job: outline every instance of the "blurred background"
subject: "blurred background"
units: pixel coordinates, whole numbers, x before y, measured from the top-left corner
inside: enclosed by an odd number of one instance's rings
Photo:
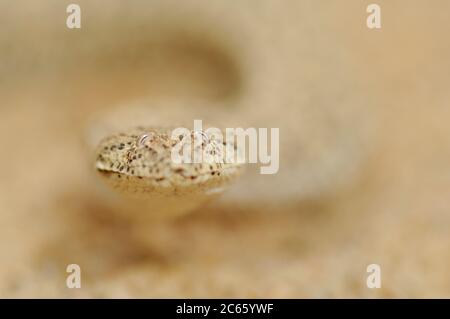
[[[449,29],[450,2],[435,0],[432,5],[419,1],[377,1],[381,8],[382,28],[374,31],[366,27],[368,1],[274,1],[176,0],[128,1],[76,1],[81,8],[81,29],[66,28],[68,1],[0,1],[0,172],[0,297],[289,297],[450,297],[450,166],[450,91],[450,42],[444,33]],[[89,146],[92,133],[102,123],[136,124],[137,113],[142,124],[177,123],[199,118],[215,126],[280,128],[280,173],[262,176],[252,165],[231,190],[221,198],[184,217],[152,229],[146,241],[135,235],[134,222],[115,216],[96,194]],[[66,288],[67,264],[78,263],[82,270],[82,289]],[[381,265],[382,289],[366,288],[366,266],[373,263]]]

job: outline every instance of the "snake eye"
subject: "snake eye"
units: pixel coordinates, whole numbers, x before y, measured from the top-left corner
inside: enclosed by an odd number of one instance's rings
[[[207,143],[209,142],[209,138],[207,134],[203,131],[193,131],[195,130],[191,131],[191,135],[193,136],[195,142],[196,140],[197,142],[197,138],[200,138],[202,142],[202,146]]]
[[[146,134],[142,134],[138,139],[138,146],[144,146],[148,139],[153,138],[154,134],[155,133],[144,133]]]

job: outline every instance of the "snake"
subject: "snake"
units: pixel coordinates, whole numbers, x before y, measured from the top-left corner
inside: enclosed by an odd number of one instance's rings
[[[102,118],[114,113],[111,103],[127,104],[116,118],[122,127],[110,131],[90,146],[89,155],[94,154],[93,162],[100,185],[109,201],[126,211],[137,211],[139,216],[169,216],[191,211],[221,193],[238,204],[266,206],[267,201],[282,205],[305,200],[314,200],[333,193],[357,180],[371,148],[372,120],[364,114],[370,103],[365,97],[363,88],[357,85],[358,76],[349,72],[353,55],[336,43],[339,39],[318,37],[313,33],[305,32],[300,42],[293,26],[315,29],[316,22],[289,15],[283,7],[266,22],[269,3],[261,6],[267,9],[255,14],[252,4],[242,4],[241,10],[234,10],[234,4],[227,1],[219,1],[206,7],[202,2],[188,1],[178,5],[179,11],[161,1],[155,1],[152,6],[126,13],[128,19],[116,19],[117,23],[113,25],[105,20],[102,27],[89,29],[82,39],[91,51],[74,50],[74,61],[82,60],[89,73],[104,75],[104,79],[114,78],[112,90],[107,83],[103,93],[89,87],[84,110],[103,113]],[[228,164],[220,167],[191,164],[180,167],[169,161],[171,148],[169,132],[181,121],[194,116],[209,121],[220,127],[280,128],[280,171],[274,175],[260,175],[259,170],[247,165],[244,175],[242,165]],[[120,98],[103,100],[103,94],[125,91],[134,85],[140,86],[139,94],[117,94]],[[138,147],[140,137],[151,132],[162,138],[146,140],[147,148]],[[122,6],[108,6],[111,17],[123,17]],[[321,51],[321,47],[329,42],[341,49],[337,52]],[[149,117],[140,121],[128,120],[129,115],[139,113]],[[147,100],[138,113],[132,103],[141,99]],[[224,13],[223,19],[217,19],[217,12]],[[299,8],[291,12],[304,12]],[[161,100],[166,105],[158,106]]]

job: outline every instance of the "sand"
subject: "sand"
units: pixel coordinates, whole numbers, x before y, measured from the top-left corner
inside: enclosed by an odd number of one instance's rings
[[[450,297],[450,202],[450,136],[449,119],[450,41],[446,35],[450,12],[449,1],[437,1],[432,7],[421,1],[378,1],[382,9],[382,30],[367,30],[365,6],[361,1],[295,1],[242,1],[238,3],[225,1],[163,1],[115,3],[105,8],[87,1],[78,1],[82,9],[82,30],[70,30],[65,27],[65,4],[55,1],[0,4],[0,143],[2,147],[0,162],[0,297],[428,297]],[[280,174],[264,177],[250,167],[246,176],[224,197],[172,222],[152,225],[145,240],[136,235],[134,222],[117,215],[97,196],[90,155],[85,145],[87,131],[91,128],[91,117],[135,101],[166,121],[196,117],[233,126],[280,127]],[[82,289],[66,288],[66,267],[73,262],[82,268]],[[382,268],[382,289],[368,289],[366,267],[374,262]]]

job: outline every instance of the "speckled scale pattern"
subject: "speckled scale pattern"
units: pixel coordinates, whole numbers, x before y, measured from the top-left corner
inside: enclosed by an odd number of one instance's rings
[[[152,193],[202,192],[220,188],[239,174],[242,164],[232,163],[174,163],[171,158],[172,148],[178,143],[184,143],[182,137],[175,139],[171,138],[172,128],[154,127],[137,127],[124,132],[111,135],[103,139],[97,148],[95,166],[102,176],[106,177],[110,185],[123,192],[136,193],[154,192]],[[216,149],[212,141],[208,139],[203,142],[201,147],[210,146],[212,151]]]

